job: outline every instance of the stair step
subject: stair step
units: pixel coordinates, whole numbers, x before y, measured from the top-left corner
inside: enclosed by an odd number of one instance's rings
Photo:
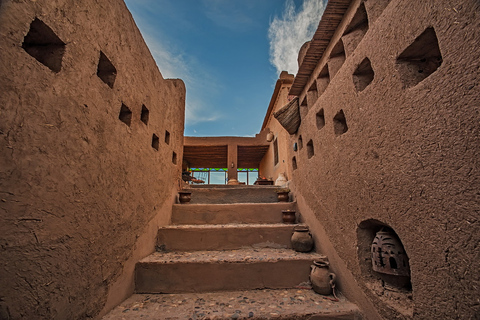
[[[172,220],[172,224],[178,225],[181,224],[218,224],[241,223],[282,223],[282,210],[293,210],[297,207],[295,202],[277,202],[275,203],[249,204],[173,204]]]
[[[180,225],[163,227],[159,229],[157,237],[157,247],[164,251],[184,251],[207,250],[226,250],[239,249],[248,247],[263,248],[291,248],[291,237],[293,232],[293,228],[298,225],[279,223],[281,224],[237,224],[215,225]]]
[[[262,289],[264,290],[235,291],[208,293],[166,294],[135,294],[113,310],[103,318],[104,320],[123,319],[127,320],[140,319],[266,319],[294,319],[317,320],[322,319],[357,320],[361,319],[361,315],[357,307],[343,297],[339,296],[340,301],[334,302],[307,289],[290,289],[278,290]]]
[[[271,203],[278,202],[275,190],[279,188],[275,186],[225,186],[221,187],[193,188],[188,189],[192,192],[190,204],[219,204],[242,203]]]
[[[310,266],[314,260],[327,258],[323,255],[312,253],[299,253],[289,249],[278,249],[265,248],[261,249],[246,249],[223,251],[164,252],[156,252],[138,262],[136,266],[136,293],[169,293],[206,292],[236,290],[245,290],[265,288],[273,289],[286,288],[291,288],[309,280]]]

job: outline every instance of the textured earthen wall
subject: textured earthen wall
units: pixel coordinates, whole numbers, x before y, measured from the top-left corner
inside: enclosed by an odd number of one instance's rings
[[[290,180],[292,171],[291,160],[289,157],[289,149],[293,148],[290,142],[290,138],[288,133],[274,117],[273,112],[277,111],[289,102],[287,98],[291,83],[282,83],[274,104],[272,113],[270,114],[265,130],[267,132],[273,132],[274,138],[271,142],[268,150],[259,165],[259,175],[263,177],[270,178],[275,181],[278,177],[279,173],[284,173],[287,180]],[[274,141],[277,140],[278,148],[278,163],[275,164],[274,159]]]
[[[119,302],[132,291],[133,258],[153,252],[156,227],[169,221],[172,204],[180,175],[183,141],[185,87],[181,80],[164,80],[122,0],[86,1],[61,0],[15,1],[0,1],[0,46],[2,54],[0,61],[0,214],[1,218],[0,229],[0,319],[82,319],[96,316],[104,306],[113,284],[117,297],[110,295],[110,306]],[[60,70],[49,62],[41,63],[21,46],[35,18],[38,34],[28,41],[36,51],[35,41],[46,41],[44,24],[65,44]],[[103,80],[96,74],[102,53],[116,69],[115,81],[107,77]],[[143,111],[145,123],[141,121],[142,104],[149,110],[148,122]],[[120,116],[122,104],[131,110],[131,116],[127,110]],[[101,70],[108,72],[112,67],[107,63]],[[154,133],[158,138],[158,144],[152,140]],[[165,143],[166,130],[171,136]]]
[[[334,248],[367,296],[386,319],[413,317],[417,319],[477,319],[480,314],[478,300],[480,260],[479,255],[479,197],[480,175],[478,171],[480,155],[479,73],[480,67],[480,6],[478,1],[417,1],[401,0],[379,1],[367,0],[364,5],[369,16],[368,30],[362,39],[354,39],[362,32],[358,30],[342,38],[347,58],[338,70],[338,55],[329,60],[330,83],[323,94],[303,112],[302,124],[295,138],[303,137],[303,149],[295,153],[298,167],[293,173],[297,191],[301,195],[300,212],[311,213],[315,221],[324,229]],[[369,243],[365,243],[366,220],[375,225],[385,224],[393,228],[402,241],[410,260],[412,292],[403,303],[390,299],[387,291],[375,287],[377,278],[370,268]],[[406,75],[396,60],[423,32],[431,33],[430,27],[434,29],[443,61],[438,69],[420,83],[415,80],[424,71]],[[348,25],[344,20],[324,55],[328,58],[332,48],[340,39]],[[322,59],[310,79],[316,79],[327,60]],[[317,112],[324,110],[325,126],[317,126]],[[342,127],[339,114],[342,109],[348,129]],[[313,154],[309,159],[307,144],[312,139]],[[346,14],[346,20],[352,19],[356,7]],[[430,47],[431,38],[419,48]],[[309,86],[309,82],[301,96],[302,101]],[[353,1],[358,8],[360,1]]]

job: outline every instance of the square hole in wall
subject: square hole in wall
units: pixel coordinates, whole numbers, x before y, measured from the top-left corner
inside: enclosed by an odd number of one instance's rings
[[[316,81],[317,85],[317,88],[318,96],[321,96],[328,86],[330,81],[330,76],[328,66],[328,64],[326,64],[323,68],[318,77]]]
[[[316,122],[317,128],[318,130],[322,129],[325,125],[325,121],[324,110],[323,107],[316,115]]]
[[[361,92],[362,91],[373,81],[374,77],[374,72],[371,66],[371,62],[368,58],[364,58],[360,64],[357,67],[353,74],[353,81],[357,92]]]
[[[126,105],[122,103],[121,110],[120,109],[119,119],[124,123],[129,126],[131,125],[132,113],[132,112]]]
[[[342,40],[349,54],[352,54],[368,30],[368,19],[367,14],[364,3],[361,3],[356,12],[345,32],[342,38]]]
[[[53,30],[42,21],[37,18],[31,23],[29,31],[25,37],[22,46],[24,50],[38,61],[46,66],[52,71],[57,73],[61,70],[62,60],[65,50],[65,43],[55,34]]]
[[[165,138],[164,140],[166,144],[170,144],[170,133],[167,131],[165,131]]]
[[[442,57],[438,43],[438,40],[434,28],[430,27],[425,30],[422,34],[415,39],[413,43],[406,48],[398,57],[396,63],[398,72],[400,73],[400,78],[405,87],[412,87],[422,81],[436,71],[442,63]]]
[[[159,137],[155,134],[153,134],[152,137],[152,148],[153,148],[158,151],[159,149]]]
[[[147,109],[145,105],[142,105],[141,116],[141,121],[146,125],[148,124],[149,116],[149,112],[148,107]]]
[[[309,159],[314,156],[314,150],[313,141],[311,140],[309,140],[307,144],[307,155],[308,159]]]
[[[303,140],[301,134],[298,139],[298,146],[299,150],[302,150],[303,146]]]
[[[97,76],[105,83],[111,88],[113,88],[115,82],[117,71],[113,64],[111,62],[107,57],[101,50],[100,52],[100,56],[98,64],[97,72]]]
[[[329,60],[328,64],[329,66],[329,70],[331,77],[332,79],[340,69],[344,63],[346,59],[345,51],[344,48],[343,41],[340,39],[332,50]]]
[[[292,166],[293,170],[296,170],[297,168],[297,163],[295,155],[292,159]]]
[[[333,120],[334,128],[334,132],[336,136],[341,135],[347,132],[348,130],[348,128],[344,112],[342,111],[344,110],[340,110],[335,116]]]
[[[176,165],[177,163],[177,156],[176,152],[173,152],[172,157],[172,163]]]

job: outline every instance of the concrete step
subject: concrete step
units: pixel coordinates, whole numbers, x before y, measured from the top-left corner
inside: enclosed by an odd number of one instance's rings
[[[279,188],[275,186],[225,186],[221,187],[216,187],[192,188],[188,189],[192,192],[190,204],[218,204],[241,203],[273,203],[278,202],[276,191]]]
[[[172,224],[178,225],[183,224],[218,224],[241,223],[282,223],[282,210],[292,210],[296,209],[296,202],[275,202],[277,203],[246,204],[248,203],[238,204],[174,204],[172,210]]]
[[[291,248],[291,237],[293,232],[293,228],[298,225],[281,223],[279,224],[238,224],[216,225],[180,225],[163,227],[159,229],[157,237],[157,249],[164,251],[185,251],[208,250],[226,250],[239,249],[248,247],[261,248]]]
[[[292,289],[276,290],[262,289],[264,290],[233,291],[210,293],[164,294],[135,294],[113,310],[102,319],[107,320],[126,319],[124,320],[149,319],[155,320],[164,319],[290,319],[315,320],[325,319],[334,320],[361,320],[362,316],[356,305],[339,295],[339,302],[334,302],[326,297],[319,295],[308,289]]]
[[[167,252],[157,252],[139,261],[136,266],[136,293],[171,293],[206,292],[236,290],[293,288],[301,283],[309,280],[310,267],[313,260],[326,259],[325,256],[315,253],[298,253],[290,249],[246,249],[222,251]]]

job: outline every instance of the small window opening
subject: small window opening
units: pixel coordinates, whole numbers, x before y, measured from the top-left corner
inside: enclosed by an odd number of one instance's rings
[[[122,102],[121,111],[120,109],[119,119],[127,125],[130,126],[131,124],[132,115],[132,111],[124,104]]]
[[[348,131],[348,127],[347,125],[345,116],[343,110],[340,110],[335,116],[333,120],[334,126],[334,132],[336,136],[341,135],[347,132]]]
[[[173,152],[172,157],[172,163],[176,165],[177,163],[177,156],[176,152]]]
[[[414,86],[428,77],[438,69],[442,63],[442,57],[438,43],[438,40],[434,28],[430,27],[425,30],[422,34],[415,39],[413,43],[406,48],[398,57],[396,63],[400,78],[406,88]]]
[[[293,170],[296,170],[297,168],[297,163],[295,155],[292,159],[292,166]]]
[[[374,72],[371,66],[371,61],[367,58],[366,58],[362,60],[362,61],[357,67],[354,73],[353,74],[353,81],[357,92],[361,92],[362,91],[373,81],[374,77]]]
[[[111,62],[107,57],[101,50],[100,52],[100,56],[98,64],[97,72],[97,76],[105,83],[111,88],[113,88],[115,82],[117,71],[113,64]]]
[[[332,50],[328,63],[329,67],[328,67],[330,72],[331,78],[332,79],[340,69],[344,63],[346,59],[346,57],[343,43],[341,38]]]
[[[164,140],[167,145],[171,144],[170,143],[170,133],[167,131],[165,131],[165,138]]]
[[[155,134],[153,134],[152,137],[152,148],[153,148],[158,151],[159,149],[159,137]]]
[[[323,68],[318,77],[316,81],[317,85],[318,96],[321,96],[328,86],[330,81],[330,76],[328,66],[328,64],[326,64]]]
[[[23,40],[22,47],[26,52],[51,70],[56,73],[60,72],[62,63],[62,59],[65,51],[65,43],[56,35],[52,29],[43,22],[37,18],[31,23],[29,31]]]
[[[276,138],[273,143],[274,153],[274,165],[277,165],[279,161],[278,150],[278,142]]]
[[[298,146],[299,150],[302,150],[303,148],[303,140],[301,134],[298,139]]]
[[[143,106],[142,104],[141,117],[141,121],[146,125],[148,124],[149,118],[149,111],[144,104]]]
[[[364,3],[361,3],[356,12],[345,32],[342,38],[343,42],[345,46],[348,50],[347,50],[350,56],[361,41],[368,30],[368,19],[367,14]]]
[[[322,129],[325,125],[325,121],[324,110],[323,107],[316,115],[316,122],[317,128],[318,130]]]
[[[309,141],[307,144],[307,155],[308,159],[309,159],[314,156],[314,149],[313,142],[314,141],[310,140]]]

